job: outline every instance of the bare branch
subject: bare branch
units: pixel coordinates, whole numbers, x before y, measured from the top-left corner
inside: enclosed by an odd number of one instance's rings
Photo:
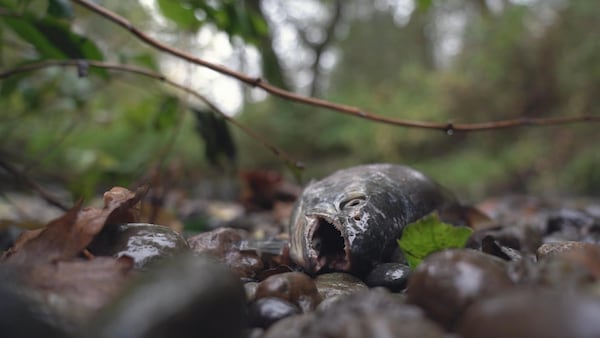
[[[275,145],[271,143],[265,138],[242,124],[234,118],[226,114],[201,94],[190,88],[168,79],[165,75],[146,69],[138,67],[120,64],[111,64],[98,61],[81,60],[49,60],[37,63],[32,63],[5,71],[0,73],[0,80],[17,74],[55,66],[66,67],[74,67],[79,68],[83,64],[98,68],[131,73],[155,79],[167,84],[193,96],[200,100],[221,117],[241,130],[247,135],[259,142],[277,156],[285,161],[288,165],[298,169],[303,169],[303,164],[295,160],[284,151]]]
[[[236,79],[250,86],[260,88],[276,96],[292,101],[336,111],[344,114],[382,123],[406,127],[439,130],[450,134],[458,132],[466,132],[503,129],[527,126],[545,126],[586,122],[600,122],[600,116],[590,115],[591,114],[565,117],[543,118],[521,118],[478,123],[447,123],[407,120],[399,119],[378,115],[356,107],[334,103],[326,100],[299,95],[267,83],[260,78],[251,77],[247,75],[213,63],[203,60],[185,52],[166,45],[152,38],[135,27],[128,21],[115,13],[87,0],[72,0],[76,3],[104,17],[128,30],[140,40],[157,49],[192,63],[205,67],[222,74]]]
[[[48,203],[64,211],[71,209],[66,205],[64,204],[45,190],[45,189],[32,179],[24,173],[20,171],[7,162],[0,157],[0,168],[2,168],[10,174],[17,180],[22,182],[30,188],[35,191]]]

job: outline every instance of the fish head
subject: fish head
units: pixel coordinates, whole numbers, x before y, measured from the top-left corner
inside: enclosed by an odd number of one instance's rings
[[[361,175],[351,171],[342,172],[311,184],[305,189],[292,215],[290,226],[290,252],[292,259],[310,273],[330,271],[343,271],[359,274],[391,252],[396,239],[400,237],[403,221],[401,203],[394,205],[398,200],[394,193],[394,189],[389,189],[389,182],[384,182],[376,177]],[[388,207],[389,210],[381,210],[381,206]]]

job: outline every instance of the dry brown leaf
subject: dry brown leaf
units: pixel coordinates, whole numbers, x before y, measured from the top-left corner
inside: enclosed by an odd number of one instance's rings
[[[67,326],[85,322],[94,312],[104,306],[119,292],[133,270],[133,259],[126,257],[117,258],[109,257],[96,257],[92,259],[80,258],[85,249],[90,245],[109,224],[118,224],[128,222],[135,222],[137,213],[135,207],[145,192],[139,189],[136,194],[124,188],[116,187],[104,194],[104,208],[82,208],[79,202],[61,217],[48,223],[44,229],[26,232],[17,240],[16,244],[3,255],[2,260],[24,287],[22,292],[30,298],[46,308]]]
[[[26,266],[35,263],[40,263],[49,262],[60,257],[61,250],[65,243],[77,219],[77,216],[80,210],[80,203],[78,203],[66,213],[62,216],[48,223],[45,228],[39,231],[35,230],[38,233],[25,233],[19,238],[14,246],[7,251],[4,257],[6,262],[19,266]]]
[[[82,252],[94,239],[101,231],[106,224],[133,222],[137,220],[134,208],[145,192],[141,189],[135,194],[127,189],[119,187],[115,187],[104,194],[104,205],[103,209],[93,208],[80,209],[80,202],[61,217],[49,223],[46,228],[36,233],[26,233],[17,242],[3,257],[6,262],[18,266],[27,266],[67,260],[74,258]]]

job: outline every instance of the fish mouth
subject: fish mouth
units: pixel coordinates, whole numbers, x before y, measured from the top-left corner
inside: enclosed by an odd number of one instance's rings
[[[350,246],[347,237],[343,234],[342,225],[326,217],[321,216],[317,216],[312,218],[310,222],[307,241],[308,249],[308,257],[315,272],[326,271],[349,271],[351,266]]]

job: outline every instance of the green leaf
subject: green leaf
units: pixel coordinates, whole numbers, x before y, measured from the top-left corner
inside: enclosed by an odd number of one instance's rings
[[[45,18],[34,23],[34,25],[45,37],[49,41],[62,51],[68,58],[81,58],[95,60],[102,60],[103,58],[102,54],[98,47],[90,40],[87,38],[72,32],[69,25],[56,19],[49,18]]]
[[[20,18],[6,17],[4,19],[8,26],[20,37],[34,46],[41,56],[48,58],[64,58],[64,54],[52,43],[44,36],[43,32],[41,32],[33,25],[31,21]]]
[[[223,164],[220,158],[225,157],[226,163],[235,166],[236,154],[236,149],[234,141],[229,130],[228,125],[224,119],[209,110],[197,108],[191,108],[196,118],[196,129],[204,141],[205,145],[205,154],[207,159],[215,166],[223,168]]]
[[[195,8],[191,7],[184,7],[180,1],[166,0],[158,0],[157,2],[160,10],[165,17],[178,25],[182,29],[186,30],[193,31],[197,30],[200,26],[200,22],[195,15]]]
[[[49,17],[38,19],[30,15],[24,15],[19,18],[6,17],[5,21],[8,25],[15,33],[35,47],[36,49],[43,58],[61,59],[68,58],[78,58],[96,60],[102,60],[103,56],[99,48],[89,39],[71,31],[69,24],[55,18]]]
[[[74,14],[72,5],[70,1],[66,0],[49,0],[48,5],[47,14],[58,18],[69,19],[73,18]]]
[[[472,228],[455,226],[440,221],[437,213],[433,213],[415,222],[408,225],[403,231],[402,237],[397,241],[400,248],[403,252],[409,265],[412,269],[416,268],[425,257],[432,253],[450,248],[462,248],[465,244],[472,232]]]

